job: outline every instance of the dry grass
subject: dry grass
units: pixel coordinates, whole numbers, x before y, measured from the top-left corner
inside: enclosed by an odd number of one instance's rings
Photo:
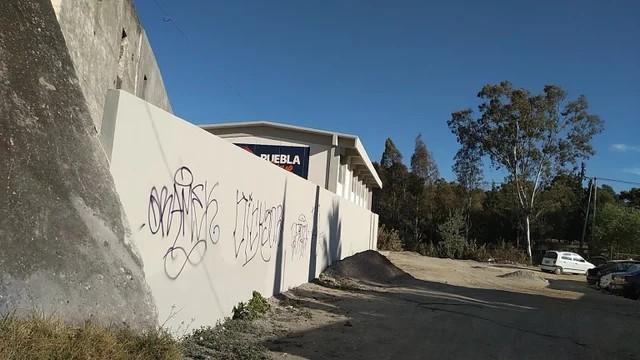
[[[104,326],[88,321],[81,324],[70,324],[55,317],[36,314],[18,316],[14,313],[0,315],[0,360],[25,360],[36,359],[67,360],[102,359],[117,360],[134,359],[138,360],[209,359],[267,359],[267,349],[261,343],[266,335],[265,330],[252,321],[265,314],[270,310],[270,305],[264,297],[255,291],[252,298],[246,303],[239,303],[233,312],[237,319],[227,319],[214,327],[203,327],[177,340],[161,328],[142,331],[123,326]]]
[[[162,330],[135,331],[126,327],[106,327],[89,322],[79,325],[69,325],[56,318],[39,315],[33,315],[23,318],[12,314],[0,316],[0,359],[115,359],[182,359],[181,346],[169,334]]]

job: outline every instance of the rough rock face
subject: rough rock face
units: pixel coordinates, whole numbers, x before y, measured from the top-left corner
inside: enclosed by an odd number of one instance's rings
[[[49,0],[2,0],[0,7],[0,312],[12,311],[23,312],[39,311],[49,314],[53,313],[73,322],[91,318],[103,322],[125,322],[135,327],[154,325],[156,321],[155,308],[145,282],[141,264],[127,238],[126,224],[108,167],[105,155],[97,138],[70,57]]]

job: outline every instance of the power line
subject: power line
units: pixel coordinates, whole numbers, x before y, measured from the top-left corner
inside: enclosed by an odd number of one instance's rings
[[[200,53],[195,46],[191,43],[191,40],[187,34],[181,28],[174,19],[174,17],[162,6],[158,0],[153,0],[157,8],[159,9],[163,16],[162,21],[166,23],[170,23],[181,33],[183,37],[187,40],[185,44],[187,46],[194,56],[196,56],[202,59],[203,58]],[[241,96],[240,91],[233,86],[232,86],[230,82],[223,77],[219,77],[218,80],[221,80],[238,99],[245,107],[249,108],[255,112],[255,110],[252,105]]]
[[[622,183],[632,185],[640,185],[640,182],[629,181],[625,180],[614,179],[601,177],[594,177],[594,179],[602,180],[612,182]]]
[[[153,0],[153,1],[157,7],[161,12],[163,15],[162,21],[166,23],[171,23],[182,35],[186,40],[190,40],[186,34],[178,25],[174,20],[172,16],[165,10],[163,6],[162,7],[158,1],[159,0]]]

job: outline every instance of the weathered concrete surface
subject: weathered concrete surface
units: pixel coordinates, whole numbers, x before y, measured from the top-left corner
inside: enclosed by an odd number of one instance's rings
[[[86,99],[88,108],[97,130],[100,131],[107,90],[117,88],[125,90],[171,113],[171,107],[159,68],[147,36],[138,19],[132,0],[53,0],[52,2],[64,37],[79,80],[80,87]]]
[[[141,263],[128,242],[120,203],[109,172],[105,155],[96,136],[90,115],[50,1],[2,0],[0,6],[0,167],[0,312],[15,310],[19,312],[42,311],[59,315],[70,320],[83,320],[90,317],[105,322],[126,322],[135,327],[156,324],[156,313],[144,280]]]

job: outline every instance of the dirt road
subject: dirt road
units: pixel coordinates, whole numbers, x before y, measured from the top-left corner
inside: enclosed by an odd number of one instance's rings
[[[586,359],[640,359],[640,302],[601,293],[586,286],[584,276],[534,273],[525,268],[491,265],[477,262],[430,258],[411,253],[384,253],[393,263],[414,277],[383,284],[350,282],[338,284],[338,288],[312,284],[306,284],[285,294],[306,316],[271,315],[262,322],[279,335],[264,341],[274,358],[299,359]]]

